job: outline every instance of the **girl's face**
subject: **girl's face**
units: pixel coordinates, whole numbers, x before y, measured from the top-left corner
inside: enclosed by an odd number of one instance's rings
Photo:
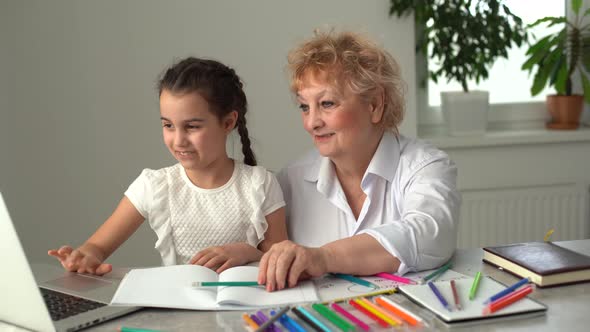
[[[234,128],[237,117],[237,112],[232,112],[221,120],[209,110],[208,102],[198,93],[174,94],[167,90],[163,90],[160,96],[160,112],[163,131],[163,138],[165,144],[175,159],[179,161],[186,170],[204,170],[214,167],[228,158],[226,151],[226,142],[227,136]]]
[[[381,120],[380,113],[375,116],[374,107],[369,102],[365,101],[358,95],[345,88],[338,88],[328,83],[326,79],[308,74],[304,79],[297,93],[297,97],[305,130],[312,136],[314,143],[320,154],[333,160],[358,154],[366,149],[368,143],[375,134],[375,124]]]

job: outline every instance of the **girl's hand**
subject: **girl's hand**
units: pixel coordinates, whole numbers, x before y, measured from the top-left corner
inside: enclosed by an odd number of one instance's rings
[[[234,243],[225,245],[207,248],[199,252],[190,260],[190,264],[199,265],[212,269],[219,273],[229,268],[236,266],[244,265],[250,262],[259,260],[262,254],[259,250],[246,243]]]
[[[263,256],[260,262],[259,269],[258,284],[266,284],[267,291],[281,290],[287,287],[294,287],[299,280],[308,278],[321,276],[328,272],[327,265],[327,254],[323,248],[310,248],[299,245],[289,240],[285,240],[272,246]]]
[[[81,273],[85,273],[97,275],[103,275],[112,271],[112,265],[103,263],[102,255],[98,249],[91,245],[86,244],[75,250],[69,246],[63,246],[56,250],[54,249],[48,251],[48,255],[56,257],[67,271]]]

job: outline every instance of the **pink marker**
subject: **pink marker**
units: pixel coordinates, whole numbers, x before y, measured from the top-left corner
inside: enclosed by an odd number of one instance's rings
[[[387,279],[401,283],[406,284],[417,284],[413,280],[395,275],[389,273],[383,272],[375,274],[376,277],[380,277],[386,279]]]

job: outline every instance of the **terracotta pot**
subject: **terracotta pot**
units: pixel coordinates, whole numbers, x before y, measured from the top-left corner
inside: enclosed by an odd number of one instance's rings
[[[546,106],[552,118],[550,122],[546,124],[546,127],[550,129],[558,129],[573,130],[579,128],[579,120],[583,110],[584,102],[583,96],[579,95],[566,96],[560,95],[548,95],[546,99]]]

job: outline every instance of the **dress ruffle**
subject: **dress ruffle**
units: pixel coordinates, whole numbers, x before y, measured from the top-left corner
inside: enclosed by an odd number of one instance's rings
[[[161,173],[151,172],[146,174],[148,177],[153,188],[153,195],[152,210],[150,214],[149,223],[151,227],[157,235],[157,240],[155,244],[155,248],[161,255],[163,265],[176,265],[176,254],[172,235],[171,216],[169,204],[169,200],[173,194],[170,190],[167,177],[172,176],[180,176],[180,174],[170,174],[170,172]],[[176,167],[169,169],[172,170],[177,171]]]
[[[252,173],[249,177],[252,184],[253,192],[252,213],[250,217],[253,228],[249,228],[247,232],[247,240],[249,244],[255,247],[265,238],[264,236],[268,227],[265,214],[262,208],[265,198],[265,191],[264,184],[270,180],[268,171],[262,167],[258,166],[250,167]],[[248,177],[247,171],[242,175]]]

